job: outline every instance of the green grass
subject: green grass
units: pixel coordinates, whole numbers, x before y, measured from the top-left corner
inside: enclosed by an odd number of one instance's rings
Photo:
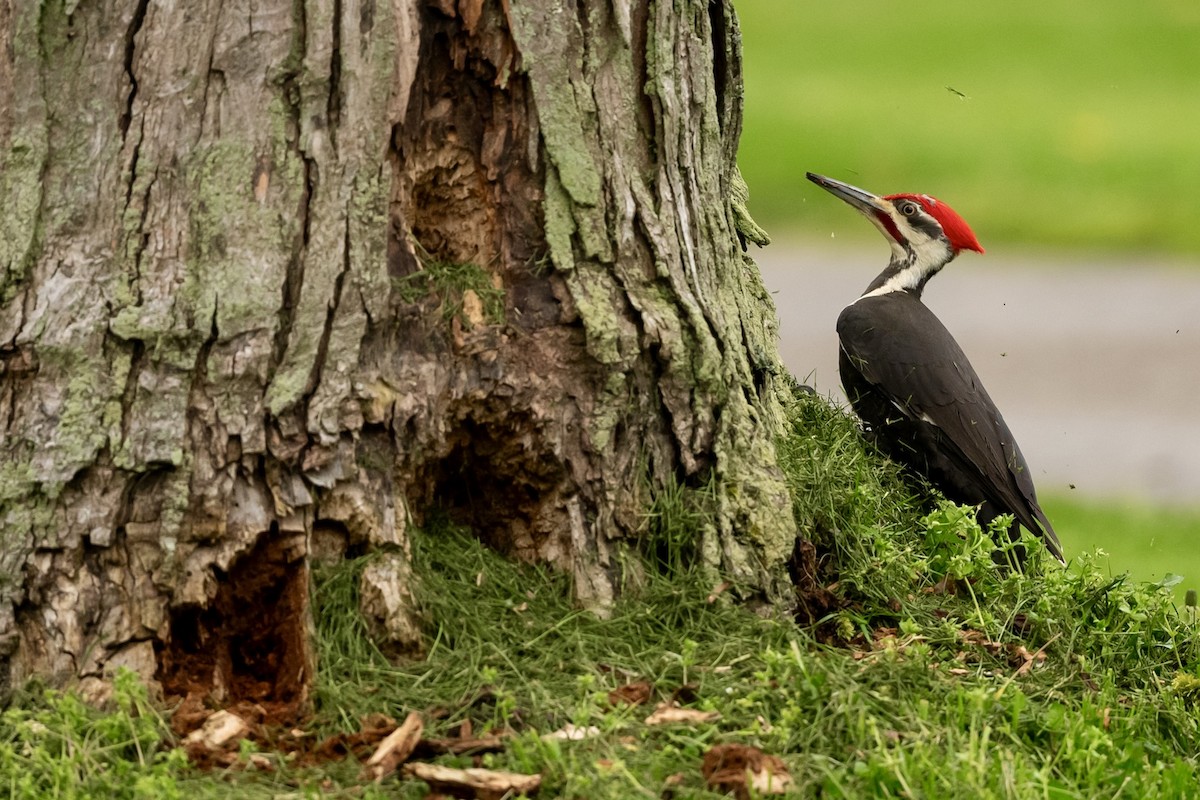
[[[504,751],[479,757],[482,766],[543,775],[543,798],[660,798],[669,784],[678,798],[719,798],[699,774],[702,757],[716,743],[746,744],[784,759],[798,797],[1187,797],[1195,790],[1200,729],[1200,638],[1191,615],[1177,613],[1168,589],[1109,574],[1107,567],[1086,553],[1065,570],[1034,546],[1025,573],[996,567],[990,542],[968,511],[916,495],[864,445],[853,420],[815,397],[792,406],[788,433],[780,444],[798,523],[816,544],[822,567],[816,586],[833,601],[814,626],[797,627],[789,618],[759,616],[725,599],[709,600],[715,577],[694,565],[688,534],[701,520],[709,494],[702,489],[661,492],[648,512],[644,573],[604,619],[572,607],[567,577],[506,561],[459,528],[440,523],[413,535],[413,558],[428,647],[425,660],[393,663],[373,645],[357,612],[357,577],[370,556],[318,571],[313,594],[320,664],[312,735],[355,731],[364,714],[423,712],[432,735],[451,736],[468,720],[475,731],[512,730]],[[159,714],[123,679],[117,709],[101,715],[65,695],[31,692],[0,715],[0,771],[14,797],[310,797],[423,798],[428,789],[412,779],[364,785],[354,761],[301,769],[270,753],[273,771],[189,772],[154,742],[169,738]],[[653,685],[655,702],[679,695],[688,707],[721,714],[711,722],[659,727],[644,724],[651,707],[612,706],[608,692],[638,679]],[[541,737],[568,724],[597,727],[596,736],[580,742],[551,742]],[[472,766],[471,757],[443,756],[442,764]]]
[[[115,679],[114,707],[106,713],[90,708],[75,696],[30,685],[18,694],[14,705],[0,712],[0,795],[15,800],[41,800],[58,797],[85,798],[157,798],[177,800],[183,796],[179,786],[180,777],[186,770],[187,758],[182,750],[160,749],[160,742],[171,737],[166,721],[148,701],[145,689],[130,672],[124,672]]]
[[[1160,581],[1174,574],[1183,578],[1175,586],[1177,600],[1182,601],[1188,589],[1200,589],[1200,513],[1200,509],[1158,507],[1133,501],[1087,501],[1063,496],[1053,496],[1046,499],[1044,506],[1069,554],[1098,548],[1109,554],[1109,567],[1114,574],[1127,572],[1136,580]]]
[[[1200,6],[1188,0],[1157,0],[1136,4],[1114,0],[992,3],[906,2],[787,3],[776,0],[738,0],[745,54],[746,111],[740,163],[751,190],[751,211],[774,234],[789,231],[864,238],[874,232],[849,220],[844,207],[804,180],[805,170],[824,173],[881,193],[920,191],[942,197],[971,222],[982,243],[1013,241],[1110,249],[1200,252],[1200,226],[1195,225],[1194,185],[1200,172],[1200,103],[1195,103],[1196,43],[1200,38]]]
[[[504,320],[504,290],[493,285],[491,273],[476,264],[433,259],[423,254],[420,269],[408,275],[393,279],[392,284],[394,293],[402,302],[411,304],[433,297],[439,303],[444,319],[448,322],[464,313],[464,296],[468,290],[474,293],[479,300],[482,319],[490,323],[498,323]]]

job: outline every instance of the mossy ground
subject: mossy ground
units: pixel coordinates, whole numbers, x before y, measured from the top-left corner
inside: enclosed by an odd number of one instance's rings
[[[455,735],[467,721],[475,732],[513,731],[504,750],[480,757],[483,766],[544,775],[543,798],[719,797],[699,774],[703,754],[715,744],[739,742],[782,757],[794,780],[792,796],[871,797],[1186,797],[1195,792],[1200,735],[1200,649],[1192,610],[1177,611],[1168,588],[1109,576],[1090,555],[1061,568],[1030,541],[1025,573],[996,566],[989,539],[964,510],[920,497],[866,447],[852,421],[817,398],[803,398],[791,410],[791,428],[781,447],[800,525],[814,541],[828,610],[814,625],[798,626],[789,617],[765,618],[712,593],[711,579],[692,567],[686,532],[704,504],[688,491],[663,494],[649,518],[645,582],[629,587],[607,620],[572,607],[566,577],[508,562],[453,526],[435,524],[412,540],[429,648],[425,660],[396,665],[374,648],[356,611],[359,559],[319,572],[314,590],[320,663],[313,736],[358,730],[365,714],[423,712],[430,735]],[[415,780],[363,784],[353,760],[302,768],[267,752],[274,769],[200,773],[186,769],[176,752],[157,748],[170,738],[158,715],[126,679],[115,712],[95,713],[64,694],[28,692],[0,716],[0,782],[15,797],[426,797],[427,787]],[[644,724],[654,702],[674,697],[691,707],[721,714],[711,722],[657,727]],[[650,683],[654,697],[648,706],[612,705],[608,692],[639,680]],[[542,738],[568,724],[597,727],[596,736],[572,743]],[[469,767],[470,756],[442,756],[443,763]]]

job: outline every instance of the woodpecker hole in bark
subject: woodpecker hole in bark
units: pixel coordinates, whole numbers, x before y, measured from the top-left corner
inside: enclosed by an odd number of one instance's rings
[[[470,527],[485,543],[506,554],[531,560],[545,557],[547,541],[567,536],[569,520],[563,495],[572,491],[570,452],[560,428],[569,412],[550,406],[586,392],[590,386],[557,392],[553,401],[544,400],[563,381],[564,365],[578,364],[585,358],[583,330],[564,311],[565,286],[552,274],[543,224],[544,167],[531,84],[513,39],[505,5],[423,5],[419,60],[404,116],[393,129],[391,156],[394,173],[388,263],[395,304],[411,323],[394,346],[407,364],[431,363],[428,374],[448,374],[437,401],[402,421],[410,441],[423,442],[400,471],[407,477],[407,506],[420,525],[429,514],[443,513],[456,524]],[[436,301],[412,301],[413,274],[425,270],[428,285],[444,304],[460,302],[463,289],[433,289],[438,265],[471,265],[489,276],[487,289],[504,291],[504,312],[471,322],[469,314],[443,315]]]
[[[495,418],[463,420],[449,453],[431,468],[432,508],[445,513],[453,522],[470,527],[485,543],[503,553],[529,560],[535,559],[547,538],[560,534],[563,521],[558,512],[559,490],[565,480],[565,469],[542,442],[533,421],[526,416],[497,408]]]
[[[502,18],[492,19],[500,10],[489,8],[478,31],[458,18],[426,9],[422,29],[421,57],[405,121],[394,130],[394,153],[402,190],[393,198],[400,218],[408,221],[400,236],[410,236],[435,260],[471,263],[487,268],[500,256],[502,233],[513,210],[501,208],[503,182],[527,179],[524,120],[527,89],[524,77],[509,73],[514,49]]]
[[[206,608],[186,607],[174,610],[168,640],[160,647],[158,678],[167,697],[181,697],[192,701],[212,701],[226,707],[248,702],[263,707],[269,719],[282,723],[301,717],[311,679],[306,628],[309,573],[299,537],[267,536],[234,563],[228,575],[218,582],[218,593]]]

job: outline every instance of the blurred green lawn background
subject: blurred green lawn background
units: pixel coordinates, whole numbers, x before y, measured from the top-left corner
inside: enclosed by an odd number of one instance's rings
[[[880,193],[918,190],[944,198],[968,220],[986,247],[999,241],[1050,248],[1200,255],[1200,3],[1195,0],[1076,0],[973,3],[928,0],[888,1],[735,0],[743,32],[746,102],[740,163],[751,190],[751,212],[778,238],[845,236],[874,240],[871,226],[847,226],[842,205],[830,202],[804,179],[805,170],[818,171]],[[1110,553],[1113,573],[1129,571],[1135,578],[1157,580],[1171,572],[1186,576],[1176,591],[1200,587],[1200,508],[1169,509],[1116,499],[1097,501],[1062,496],[1045,498],[1045,506],[1069,553],[1100,546]]]
[[[1169,575],[1180,575],[1184,579],[1173,587],[1177,602],[1183,603],[1187,589],[1200,589],[1200,508],[1175,508],[1150,505],[1143,502],[1115,499],[1097,501],[1093,499],[1082,500],[1061,495],[1040,498],[1069,559],[1073,554],[1100,548],[1109,554],[1109,567],[1113,574],[1129,573],[1134,579],[1158,581]]]
[[[845,210],[836,204],[809,201],[818,194],[803,178],[808,169],[882,193],[922,191],[945,199],[969,221],[983,243],[998,242],[1200,254],[1200,3],[1195,0],[1085,0],[977,2],[852,0],[735,0],[743,33],[746,103],[740,163],[751,190],[751,212],[774,234],[802,231],[827,236]]]

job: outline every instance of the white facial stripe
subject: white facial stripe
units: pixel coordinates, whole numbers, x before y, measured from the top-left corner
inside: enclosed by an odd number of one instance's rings
[[[872,219],[892,245],[893,261],[911,261],[905,267],[887,280],[884,284],[861,296],[866,297],[878,296],[899,291],[911,291],[917,289],[929,275],[935,272],[953,258],[953,252],[947,242],[940,238],[931,237],[920,228],[909,223],[903,215],[893,209],[890,215],[900,234],[907,239],[908,250],[892,240],[878,220]]]

